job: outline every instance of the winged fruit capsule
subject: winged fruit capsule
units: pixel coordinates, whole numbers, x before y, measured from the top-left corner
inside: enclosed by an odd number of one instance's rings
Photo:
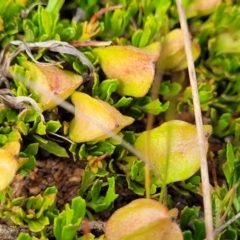
[[[152,84],[154,78],[155,70],[155,61],[157,60],[160,49],[160,44],[156,43],[145,49],[140,49],[135,47],[129,46],[112,46],[97,48],[94,49],[93,52],[99,58],[99,62],[102,69],[108,78],[115,79],[119,79],[120,85],[117,91],[120,95],[124,95],[136,97],[142,97],[146,95],[150,88]]]
[[[187,6],[185,6],[185,11],[187,18],[190,18],[198,16],[203,16],[211,14],[222,1],[223,0],[197,0],[193,1],[189,1]]]
[[[133,123],[134,119],[130,117],[122,115],[120,112],[108,103],[101,100],[93,98],[85,93],[79,92],[74,92],[71,97],[72,101],[75,106],[75,116],[71,122],[69,130],[69,136],[72,141],[77,142],[83,142],[103,140],[109,137],[106,131],[117,133],[124,127]]]
[[[158,69],[176,71],[182,70],[186,68],[187,68],[187,63],[184,44],[184,37],[183,33],[181,29],[174,29],[166,35],[165,39],[163,40],[161,53],[156,65],[157,70]],[[200,53],[200,47],[198,43],[192,40],[191,44],[193,55],[194,60],[195,60],[199,57]]]
[[[36,88],[41,87],[41,90],[45,92],[45,94],[40,96],[39,100],[43,107],[43,110],[47,110],[56,106],[57,104],[52,97],[51,97],[53,93],[64,101],[67,98],[80,86],[83,81],[82,75],[81,76],[69,71],[63,70],[55,66],[44,66],[40,65],[27,61],[26,61],[21,64],[30,72],[30,81],[36,84]],[[37,90],[38,89],[32,89]]]
[[[178,181],[186,180],[199,170],[200,166],[200,154],[198,144],[197,131],[196,126],[186,122],[178,120],[173,120],[164,123],[160,126],[148,131],[141,133],[135,141],[134,146],[138,151],[144,155],[146,155],[146,145],[148,148],[148,159],[152,164],[159,172],[166,184]],[[212,127],[209,125],[204,125],[204,132],[206,137],[205,142],[205,149],[208,150],[208,138],[212,131]]]
[[[154,200],[148,199],[138,199],[133,201],[127,205],[115,211],[108,221],[105,227],[105,235],[107,240],[143,240],[147,239],[156,240],[183,240],[182,232],[176,223],[172,222],[170,214],[167,208],[162,204]]]
[[[14,177],[17,171],[18,167],[18,160],[17,162],[19,151],[20,153],[20,143],[17,141],[12,141],[7,143],[1,148],[0,149],[0,191],[4,190],[10,184]]]

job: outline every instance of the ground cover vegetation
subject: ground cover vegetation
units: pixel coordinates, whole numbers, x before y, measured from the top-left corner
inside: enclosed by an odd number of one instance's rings
[[[108,1],[86,0],[51,0],[42,2],[31,0],[8,0],[0,2],[0,170],[0,239],[32,240],[37,239],[77,240],[90,239],[123,240],[146,239],[187,239],[202,240],[207,236],[204,218],[203,195],[200,171],[200,158],[191,86],[189,82],[183,32],[180,26],[178,10],[175,2],[170,0],[112,0]],[[240,6],[239,1],[223,0],[184,0],[183,4],[189,28],[192,52],[195,63],[198,91],[204,126],[205,146],[209,166],[214,232],[216,239],[240,239],[240,186],[240,120],[239,116],[240,82],[239,72],[240,54],[239,42]]]

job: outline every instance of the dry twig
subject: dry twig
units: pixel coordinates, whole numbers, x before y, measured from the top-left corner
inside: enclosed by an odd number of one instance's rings
[[[206,232],[206,236],[207,240],[214,240],[213,230],[212,209],[211,202],[210,187],[208,170],[206,154],[204,140],[205,139],[203,129],[202,117],[199,98],[198,92],[196,75],[194,63],[192,55],[191,45],[189,35],[188,27],[183,7],[181,0],[176,0],[179,16],[181,28],[184,34],[184,39],[185,49],[188,66],[189,77],[192,90],[195,118],[197,130],[198,140],[200,150],[201,162],[201,173],[203,193],[204,210],[205,218]]]

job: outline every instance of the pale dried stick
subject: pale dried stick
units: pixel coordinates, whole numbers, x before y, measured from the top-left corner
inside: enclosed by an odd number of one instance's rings
[[[188,66],[189,77],[192,90],[193,101],[195,117],[200,152],[201,162],[201,168],[202,188],[203,192],[204,212],[205,217],[206,235],[206,240],[214,240],[213,227],[212,211],[211,200],[210,187],[208,170],[206,154],[204,141],[205,139],[203,129],[202,117],[199,98],[198,92],[196,75],[194,63],[193,59],[189,34],[188,27],[183,7],[181,0],[176,0],[181,28],[183,32],[184,36],[184,42],[186,55]]]
[[[214,230],[214,235],[216,235],[220,233],[221,232],[235,221],[239,218],[240,218],[240,212],[233,217],[220,227]]]

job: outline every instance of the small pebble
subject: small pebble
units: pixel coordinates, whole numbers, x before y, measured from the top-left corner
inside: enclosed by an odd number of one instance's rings
[[[38,186],[33,186],[29,188],[29,190],[30,194],[35,196],[39,194],[41,192],[41,188]]]

